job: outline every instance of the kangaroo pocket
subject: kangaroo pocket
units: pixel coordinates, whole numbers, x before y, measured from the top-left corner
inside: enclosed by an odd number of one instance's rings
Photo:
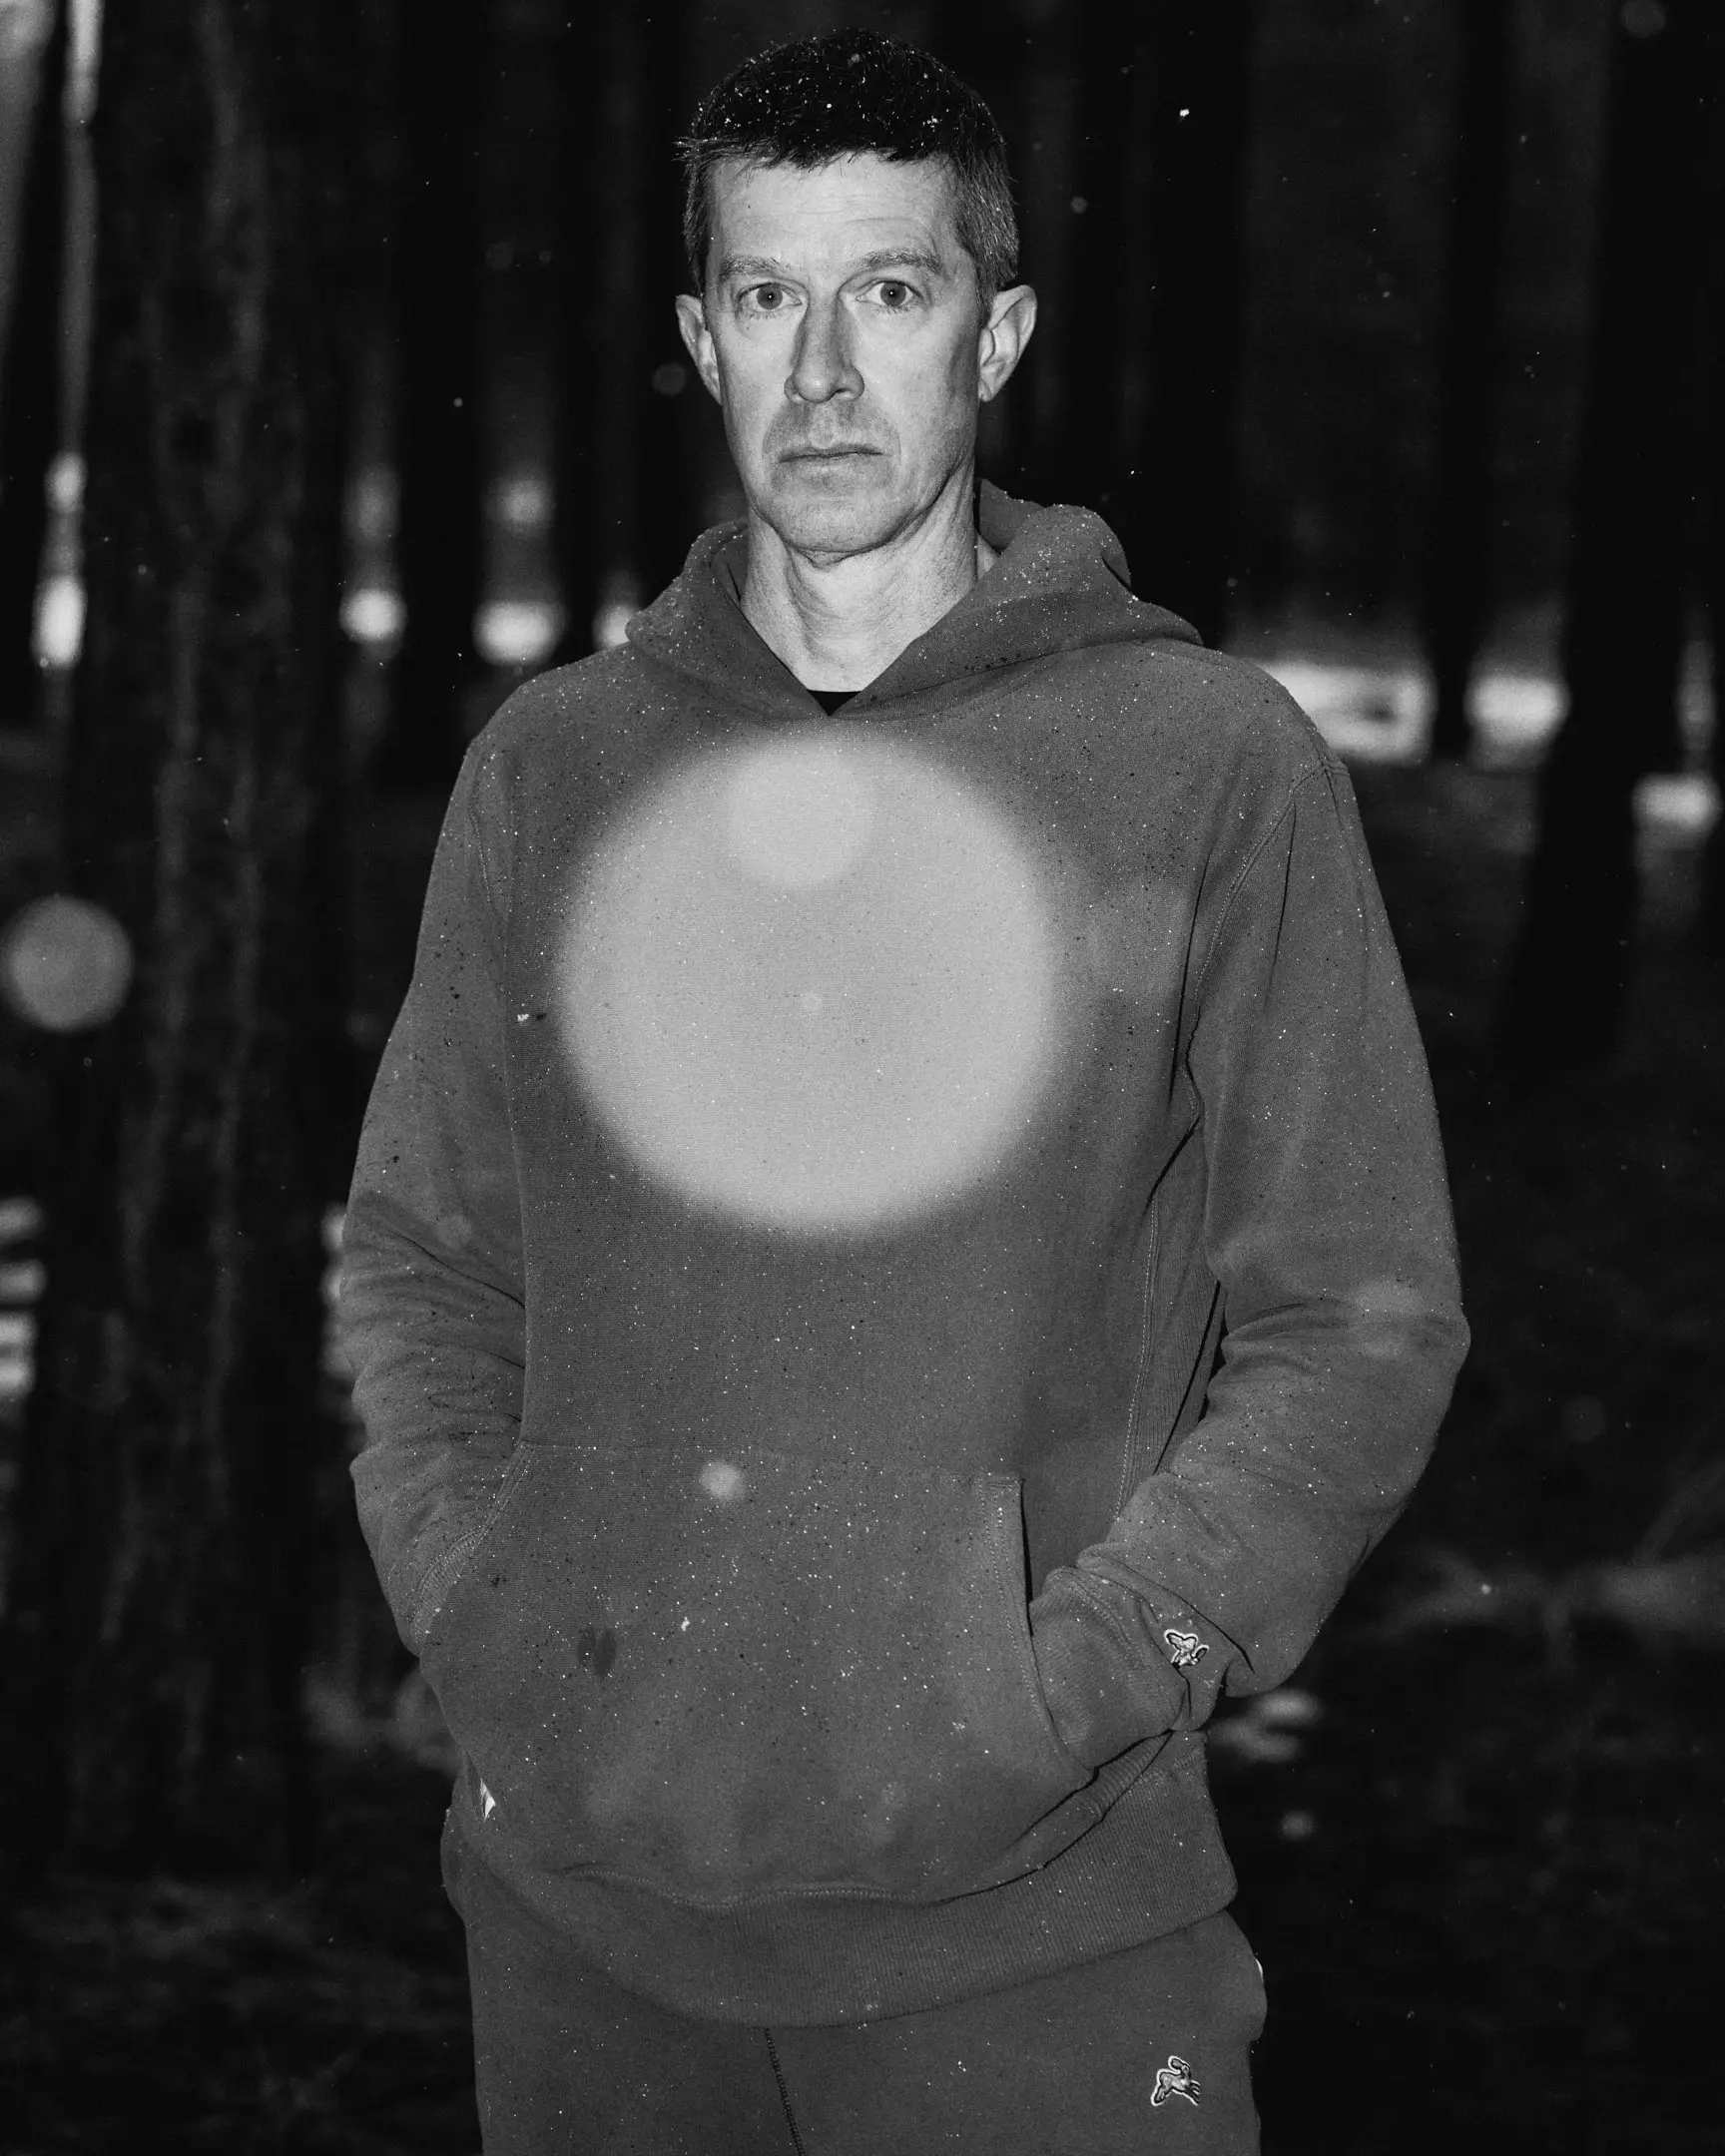
[[[723,1899],[775,1888],[849,1886],[924,1898],[1011,1876],[1043,1861],[1090,1824],[1089,1771],[1062,1748],[1039,1692],[1026,1619],[1018,1481],[1009,1475],[903,1474],[753,1449],[719,1461],[623,1449],[533,1447],[531,1462],[431,1628],[422,1661],[453,1733],[493,1799],[486,1821],[541,1866],[620,1870],[677,1895]]]

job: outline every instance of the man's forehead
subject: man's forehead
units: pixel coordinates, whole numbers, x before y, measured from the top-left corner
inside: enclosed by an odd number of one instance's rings
[[[789,268],[803,262],[831,267],[842,261],[863,262],[887,253],[929,256],[954,269],[963,256],[956,236],[954,179],[946,160],[890,161],[869,153],[844,157],[810,168],[724,160],[713,169],[709,179],[715,271],[722,276],[735,261],[773,262]]]

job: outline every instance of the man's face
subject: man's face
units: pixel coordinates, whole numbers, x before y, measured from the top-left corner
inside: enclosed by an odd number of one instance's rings
[[[704,300],[679,299],[683,333],[703,379],[722,405],[730,447],[752,510],[796,552],[832,559],[879,547],[916,522],[971,465],[978,405],[1005,382],[1027,330],[1034,300],[1022,286],[982,306],[974,264],[956,240],[951,172],[944,162],[893,163],[866,153],[809,170],[725,162],[710,176],[712,233]]]

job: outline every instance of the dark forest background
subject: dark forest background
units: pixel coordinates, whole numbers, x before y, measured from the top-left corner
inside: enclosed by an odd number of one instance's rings
[[[1094,505],[1122,532],[1137,588],[1281,675],[1350,760],[1432,1059],[1449,1153],[1475,1346],[1428,1481],[1293,1683],[1218,1722],[1214,1773],[1273,2006],[1259,2067],[1270,2156],[1436,2148],[1712,2151],[1725,2100],[1712,2029],[1724,1764],[1715,1703],[1725,1626],[1725,1030],[1718,657],[1725,596],[1725,15],[1709,0],[1001,0],[1000,6],[478,0],[454,15],[395,0],[191,0],[171,10],[0,0],[0,2150],[107,2149],[152,2133],[227,2151],[474,2150],[460,1938],[435,1877],[448,1741],[382,1610],[350,1513],[348,1408],[323,1319],[358,1111],[400,995],[441,804],[464,746],[518,680],[614,640],[707,524],[740,508],[718,427],[674,332],[680,188],[670,145],[702,91],[767,39],[862,23],[929,45],[985,91],[1008,133],[1042,324],[1013,388],[986,412],[983,468],[1015,492]]]

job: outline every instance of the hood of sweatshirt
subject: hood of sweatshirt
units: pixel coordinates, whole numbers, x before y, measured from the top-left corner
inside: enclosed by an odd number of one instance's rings
[[[1003,667],[1111,644],[1171,644],[1202,647],[1197,631],[1177,615],[1133,596],[1124,552],[1110,527],[1094,512],[1074,506],[1037,507],[982,481],[978,494],[978,529],[999,558],[962,599],[844,707],[848,720]],[[723,697],[728,707],[751,706],[764,718],[808,719],[811,696],[753,628],[740,604],[747,567],[747,526],[739,521],[715,527],[696,541],[679,578],[629,625],[629,641],[641,654]]]

